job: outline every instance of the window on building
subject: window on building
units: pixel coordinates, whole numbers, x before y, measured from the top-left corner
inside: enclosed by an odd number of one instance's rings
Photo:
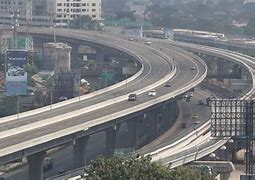
[[[96,15],[92,15],[92,18],[96,18]]]
[[[73,3],[73,7],[81,7],[81,4],[79,3]]]
[[[73,12],[80,12],[80,9],[73,9]]]
[[[57,6],[62,6],[62,3],[57,3]]]
[[[92,6],[96,6],[96,3],[92,3]]]
[[[92,9],[92,12],[95,12],[96,10],[97,9]]]
[[[62,9],[57,9],[57,12],[62,12]]]
[[[82,3],[82,6],[86,6],[86,3]]]

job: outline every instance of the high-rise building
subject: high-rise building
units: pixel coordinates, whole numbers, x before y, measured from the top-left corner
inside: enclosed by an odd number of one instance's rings
[[[18,14],[18,22],[21,26],[27,24],[27,17],[32,11],[32,25],[37,26],[52,26],[52,22],[56,23],[57,26],[64,26],[68,25],[69,21],[75,18],[79,17],[83,15],[87,15],[96,20],[101,20],[101,0],[0,0],[0,24],[12,26],[14,22],[12,16],[14,13]],[[32,5],[27,5],[32,2]]]
[[[96,20],[100,20],[101,18],[101,0],[47,0],[47,11],[51,18],[55,21],[57,27],[58,26],[67,26],[70,21],[83,15],[87,15],[91,17],[92,19]]]

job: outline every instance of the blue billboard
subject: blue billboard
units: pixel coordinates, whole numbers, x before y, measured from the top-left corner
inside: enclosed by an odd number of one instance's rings
[[[7,56],[7,61],[8,65],[21,67],[25,67],[27,63],[28,52],[25,50],[9,50],[5,53],[7,53],[6,58]]]
[[[8,50],[6,53],[7,70],[6,71],[6,95],[10,96],[15,95],[27,95],[27,73],[25,70],[26,65],[28,61],[28,52],[25,50]]]

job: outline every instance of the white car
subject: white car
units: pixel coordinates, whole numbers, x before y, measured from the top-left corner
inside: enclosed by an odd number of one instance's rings
[[[186,94],[187,93],[183,94],[183,96],[181,97],[186,98],[189,96]]]
[[[200,124],[202,122],[200,120],[196,120],[195,119],[194,124]]]
[[[196,70],[196,67],[195,66],[191,66],[190,69],[191,70]]]
[[[151,41],[146,41],[145,45],[146,44],[147,45],[151,45]]]
[[[150,90],[148,94],[150,96],[156,96],[156,91],[154,90]]]

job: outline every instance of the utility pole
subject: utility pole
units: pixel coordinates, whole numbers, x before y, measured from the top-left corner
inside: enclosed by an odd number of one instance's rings
[[[25,47],[28,52],[28,62],[31,64],[33,64],[33,39],[31,35],[32,27],[32,17],[33,19],[32,10],[32,0],[26,0],[26,34]]]
[[[13,27],[12,25],[13,31],[13,48],[16,49],[17,49],[17,29],[19,25],[18,21],[19,13],[20,15],[19,11],[15,10],[10,12],[11,14],[11,15],[13,22]]]

